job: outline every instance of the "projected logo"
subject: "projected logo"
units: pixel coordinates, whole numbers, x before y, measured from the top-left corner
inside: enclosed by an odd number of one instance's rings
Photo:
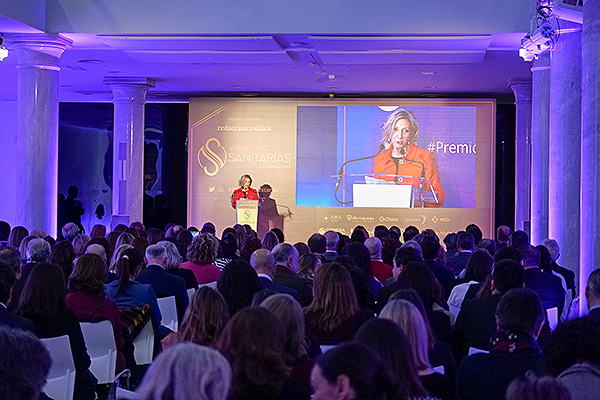
[[[214,177],[227,162],[227,153],[225,149],[217,138],[209,138],[206,142],[200,149],[197,156],[198,163],[203,169],[206,175]]]

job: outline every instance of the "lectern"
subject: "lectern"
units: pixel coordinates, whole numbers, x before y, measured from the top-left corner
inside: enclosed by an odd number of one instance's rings
[[[236,203],[236,216],[237,224],[243,225],[247,224],[251,226],[253,230],[257,231],[258,205],[258,200],[243,199],[239,199]]]

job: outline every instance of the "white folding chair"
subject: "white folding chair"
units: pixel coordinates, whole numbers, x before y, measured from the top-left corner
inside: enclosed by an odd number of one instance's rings
[[[187,292],[189,300],[191,300],[191,299],[195,293],[196,291],[196,289],[194,288],[189,288],[191,289],[187,289]]]
[[[470,347],[468,351],[468,355],[470,356],[474,354],[475,354],[481,353],[486,354],[490,352],[487,350],[477,348],[473,347]]]
[[[440,365],[440,366],[433,367],[433,370],[437,373],[443,375],[445,374],[445,367],[444,365]]]
[[[323,354],[324,354],[333,349],[337,347],[339,345],[321,345],[319,346],[322,353]]]
[[[176,301],[174,296],[168,296],[170,297],[158,298],[158,304],[162,317],[161,324],[176,332],[178,331],[178,318],[176,305]]]
[[[116,396],[116,400],[136,400],[140,397],[135,392],[120,388],[117,388],[115,398]]]
[[[197,286],[200,288],[206,286],[216,290],[217,286],[217,281],[214,281],[212,282],[200,284]]]
[[[146,365],[152,363],[154,348],[154,332],[152,323],[152,319],[150,318],[141,331],[133,341],[134,349],[134,357],[137,365]]]
[[[546,311],[548,323],[551,331],[554,331],[558,325],[559,319],[558,311],[558,307],[551,307],[553,308],[548,308]]]
[[[59,337],[40,339],[49,352],[52,360],[52,365],[45,385],[43,391],[46,395],[56,400],[72,400],[74,391],[75,377],[76,373],[71,349],[68,335],[64,335]]]

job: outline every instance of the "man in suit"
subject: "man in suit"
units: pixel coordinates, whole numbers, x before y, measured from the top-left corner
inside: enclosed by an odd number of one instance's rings
[[[27,263],[22,267],[19,279],[15,282],[10,300],[7,305],[9,310],[13,311],[17,309],[21,295],[30,273],[38,263],[46,262],[49,258],[51,253],[51,248],[49,243],[43,239],[33,239],[28,243],[26,251]]]
[[[334,261],[339,256],[337,252],[337,247],[339,240],[339,235],[334,231],[329,231],[325,232],[323,236],[325,237],[326,241],[326,250],[322,258],[323,258],[325,263],[329,263]]]
[[[539,296],[545,309],[557,307],[559,315],[561,315],[564,307],[565,299],[565,295],[560,278],[549,273],[545,273],[539,268],[541,257],[539,250],[530,245],[526,244],[519,248],[522,257],[523,265],[525,269],[524,276],[525,287],[534,290]]]
[[[183,316],[189,302],[185,282],[183,278],[168,273],[165,269],[167,258],[166,248],[159,244],[147,246],[145,257],[146,268],[139,273],[136,280],[141,283],[148,284],[155,290],[157,298],[175,296],[179,324],[183,320]]]
[[[441,264],[436,260],[439,253],[440,244],[437,238],[432,236],[425,236],[421,243],[424,261],[430,269],[435,275],[438,282],[444,291],[444,298],[448,299],[452,289],[455,278],[453,270]]]
[[[366,240],[364,244],[369,251],[370,256],[371,260],[371,266],[374,276],[378,279],[381,284],[385,284],[388,279],[393,277],[392,270],[392,266],[384,263],[382,259],[382,243],[380,239],[376,237],[371,237]]]
[[[250,264],[256,272],[263,286],[263,288],[272,290],[279,293],[289,294],[298,300],[298,291],[272,281],[275,274],[275,260],[273,254],[266,249],[258,249],[251,255]]]
[[[472,250],[474,246],[474,238],[472,234],[467,232],[463,232],[458,235],[458,244],[459,252],[455,256],[447,258],[446,267],[451,268],[457,277],[464,269],[472,253]]]
[[[271,252],[274,257],[276,268],[273,281],[279,284],[292,288],[297,291],[300,304],[306,308],[312,301],[313,296],[312,289],[312,284],[309,280],[297,275],[298,268],[299,252],[295,247],[287,243],[280,243],[275,246]]]
[[[524,375],[529,370],[536,370],[541,359],[541,352],[537,343],[537,339],[544,321],[545,312],[536,293],[529,289],[511,289],[500,300],[497,307],[496,316],[498,334],[494,337],[490,353],[486,354],[481,353],[472,355],[464,359],[460,365],[457,382],[457,386],[460,399],[504,399],[506,390],[513,379]]]
[[[10,298],[13,286],[16,280],[16,276],[14,270],[9,266],[4,263],[0,263],[0,326],[7,326],[15,328],[19,328],[25,330],[33,331],[33,324],[29,320],[11,313],[6,306]]]
[[[409,263],[415,261],[422,261],[423,259],[421,254],[418,250],[411,246],[404,245],[397,249],[393,262],[394,264],[392,272],[394,281],[378,291],[378,296],[377,309],[379,310],[383,309],[389,298],[393,293],[400,289],[398,279],[404,267]]]
[[[588,306],[588,317],[600,323],[600,269],[596,269],[590,274],[585,292],[586,297]]]
[[[464,301],[453,329],[453,348],[456,355],[459,360],[468,354],[468,348],[473,347],[486,350],[490,350],[490,339],[496,332],[497,327],[495,315],[498,303],[503,294],[514,288],[523,288],[524,269],[519,262],[507,259],[496,262],[492,277],[492,291],[491,295]]]
[[[496,233],[496,237],[497,249],[503,248],[508,246],[509,238],[511,235],[512,231],[509,227],[505,225],[500,225],[502,226],[499,226]]]
[[[313,253],[318,255],[323,256],[326,251],[326,238],[322,235],[318,233],[313,233],[308,240],[307,244],[310,249]]]

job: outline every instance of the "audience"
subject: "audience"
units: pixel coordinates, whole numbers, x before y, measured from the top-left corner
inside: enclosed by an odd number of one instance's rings
[[[393,276],[392,271],[392,266],[389,265],[383,262],[382,257],[382,241],[377,237],[373,237],[366,240],[364,244],[368,250],[370,255],[371,263],[371,268],[374,276],[381,284],[385,284],[385,282]]]
[[[473,233],[465,232],[458,235],[458,252],[453,256],[447,258],[446,266],[452,269],[457,277],[464,269],[468,261],[471,256],[473,248],[475,243]]]
[[[331,231],[326,231],[323,235],[326,241],[326,250],[322,256],[324,262],[333,262],[338,256],[337,248],[339,241],[339,235],[335,231],[329,230]]]
[[[273,248],[272,253],[274,257],[276,267],[273,281],[281,285],[289,287],[297,291],[300,304],[305,307],[311,304],[313,296],[311,281],[296,274],[299,268],[299,254],[297,249],[292,245],[285,243],[280,243]]]
[[[427,236],[422,239],[421,245],[424,261],[427,266],[434,274],[443,291],[442,295],[444,299],[448,298],[452,290],[454,284],[455,278],[453,270],[441,264],[437,259],[440,252],[440,247],[438,238],[435,236]]]
[[[198,289],[198,284],[195,276],[192,270],[180,268],[182,261],[182,257],[179,252],[177,246],[172,241],[164,240],[157,243],[165,248],[167,259],[164,268],[168,273],[184,279],[186,289]]]
[[[524,269],[524,282],[526,287],[536,292],[540,298],[545,309],[554,307],[558,307],[558,314],[561,315],[564,307],[565,299],[565,294],[560,279],[550,273],[545,273],[539,268],[541,260],[540,251],[531,245],[525,244],[519,248],[522,258]]]
[[[193,271],[198,284],[202,284],[216,281],[219,277],[221,272],[219,268],[213,264],[218,254],[218,240],[212,234],[204,233],[194,237],[187,251],[187,261],[181,264],[181,269],[188,269]]]
[[[322,265],[321,257],[318,254],[311,253],[300,256],[299,260],[299,264],[298,275],[311,281],[313,281],[316,270]]]
[[[26,330],[33,331],[33,326],[32,322],[24,318],[13,313],[6,308],[11,295],[12,288],[16,280],[16,275],[15,271],[11,266],[7,265],[3,262],[0,262],[0,326],[6,326],[14,328],[18,328]],[[1,252],[12,251],[16,253],[17,252],[11,249],[6,249]]]
[[[506,400],[563,400],[580,399],[577,397],[571,397],[568,390],[560,382],[553,378],[548,376],[537,376],[533,373],[528,373],[525,377],[521,377],[514,380],[507,389],[506,396]]]
[[[227,265],[221,274],[217,284],[217,288],[227,304],[229,311],[232,316],[242,309],[251,305],[253,297],[256,293],[263,289],[263,287],[254,269],[245,260],[239,259],[231,262]]]
[[[250,259],[250,264],[255,271],[263,288],[279,293],[283,293],[291,295],[296,299],[298,298],[298,292],[294,289],[277,283],[273,281],[275,273],[275,259],[272,253],[267,249],[257,249],[252,255]]]

